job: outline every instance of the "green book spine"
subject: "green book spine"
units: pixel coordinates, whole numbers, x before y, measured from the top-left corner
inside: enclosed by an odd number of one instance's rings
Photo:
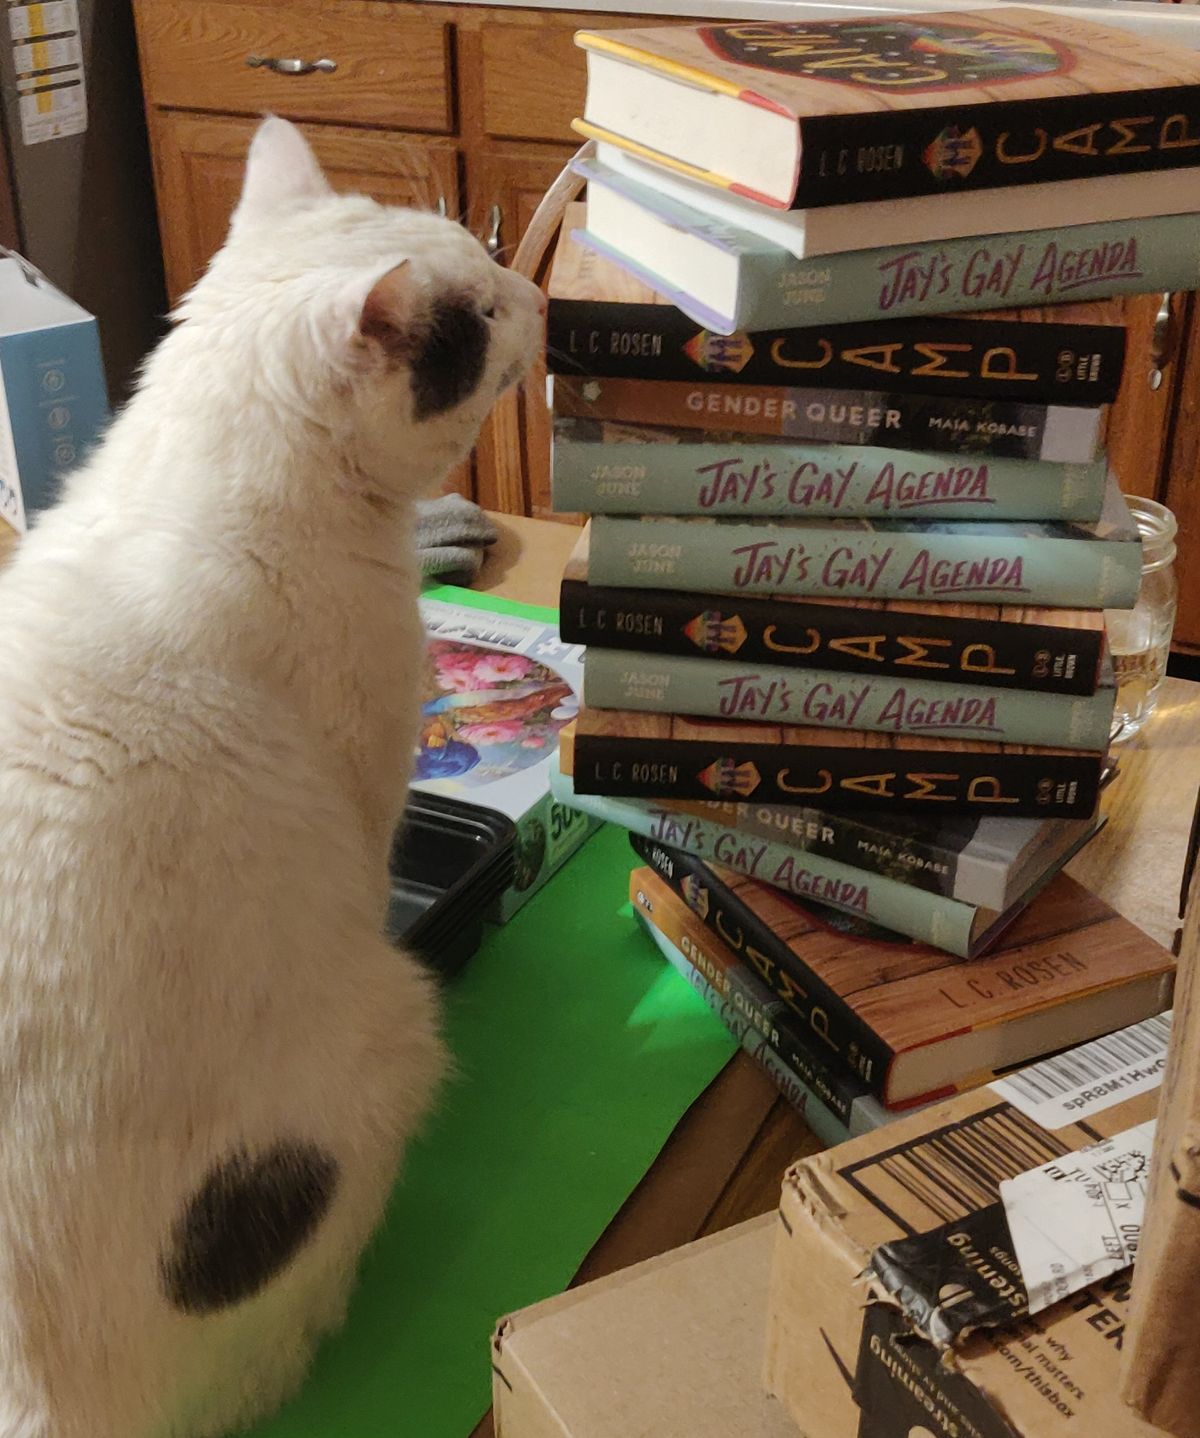
[[[1033,525],[799,521],[763,521],[598,515],[592,522],[588,577],[594,585],[800,596],[989,603],[1088,608],[1132,608],[1140,583],[1141,553],[1136,534],[1119,531],[1104,534],[1070,526]]]
[[[780,517],[988,520],[1047,520],[1093,522],[1101,515],[1107,483],[1107,463],[1063,464],[1042,461],[927,454],[869,446],[790,443],[717,436],[696,443],[693,432],[670,429],[644,429],[560,416],[554,426],[552,484],[554,507],[563,512]]]
[[[935,681],[905,681],[818,670],[803,670],[596,648],[589,651],[584,673],[584,702],[592,707],[785,723],[798,725],[982,740],[1097,751],[1107,747],[1113,717],[1115,689],[1106,685],[1087,698],[954,685]]]
[[[737,282],[732,315],[715,311],[703,295],[692,295],[635,262],[588,231],[579,232],[579,239],[668,297],[693,320],[719,333],[726,333],[1040,305],[1196,287],[1200,282],[1200,236],[1194,215],[1159,216],[883,247],[800,259],[772,242],[706,215],[696,209],[591,161],[573,166],[591,182],[615,190],[679,232],[736,260]]]
[[[803,898],[816,899],[830,907],[862,917],[963,958],[970,957],[973,926],[979,911],[976,907],[863,871],[816,854],[802,854],[772,841],[753,838],[715,824],[678,825],[668,840],[654,814],[615,798],[577,793],[570,778],[554,767],[551,774],[551,790],[557,800],[634,832],[719,863]]]

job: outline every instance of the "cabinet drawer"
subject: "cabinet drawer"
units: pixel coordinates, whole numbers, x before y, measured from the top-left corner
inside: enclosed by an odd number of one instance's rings
[[[378,3],[368,8],[352,0],[321,0],[320,5],[244,4],[218,0],[137,0],[137,21],[145,90],[155,106],[259,114],[269,111],[292,118],[446,132],[454,128],[449,56],[450,25],[412,13],[400,4]],[[248,65],[250,58],[306,62],[331,61],[337,68],[306,73],[278,73],[264,65]]]

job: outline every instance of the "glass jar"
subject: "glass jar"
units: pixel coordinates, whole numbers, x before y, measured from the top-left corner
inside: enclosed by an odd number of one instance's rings
[[[1177,521],[1169,509],[1153,500],[1128,495],[1125,500],[1138,528],[1142,543],[1142,576],[1135,607],[1130,610],[1107,610],[1105,618],[1117,687],[1114,725],[1116,742],[1122,742],[1138,732],[1153,712],[1166,670],[1177,604],[1177,582],[1173,567]]]

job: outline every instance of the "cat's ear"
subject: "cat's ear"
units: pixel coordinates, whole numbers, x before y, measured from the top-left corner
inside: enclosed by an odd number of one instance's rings
[[[411,266],[405,261],[390,269],[374,281],[362,300],[356,317],[358,334],[363,339],[376,345],[388,358],[403,359],[412,355],[414,326],[419,296]]]
[[[270,116],[259,126],[250,147],[242,193],[231,224],[232,231],[248,222],[261,222],[280,217],[302,202],[328,196],[332,191],[307,141],[294,125],[278,117]]]

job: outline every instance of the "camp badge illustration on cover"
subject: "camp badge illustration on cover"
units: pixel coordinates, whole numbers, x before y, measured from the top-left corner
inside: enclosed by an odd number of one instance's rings
[[[913,17],[825,22],[761,22],[699,28],[700,39],[721,59],[752,68],[874,90],[897,88],[908,94],[938,92],[1069,72],[1073,60],[1067,48],[1049,39],[983,23],[973,27]]]

